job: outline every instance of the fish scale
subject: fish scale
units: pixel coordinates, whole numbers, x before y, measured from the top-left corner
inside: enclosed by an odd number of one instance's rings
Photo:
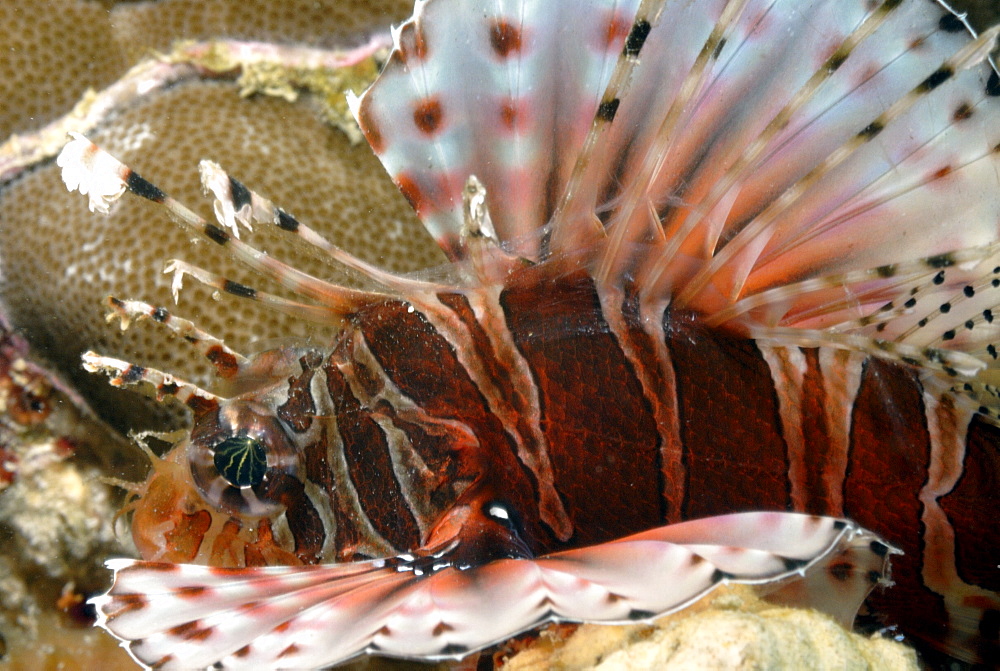
[[[986,58],[998,30],[976,37],[944,4],[930,0],[771,0],[524,2],[418,1],[413,18],[394,31],[395,47],[378,81],[350,103],[374,151],[454,264],[442,275],[395,277],[325,242],[303,223],[207,161],[201,169],[219,224],[208,222],[79,135],[59,156],[65,182],[103,211],[126,190],[164,205],[179,223],[310,302],[283,298],[174,260],[175,290],[185,277],[331,327],[330,343],[292,345],[244,358],[167,310],[133,301],[111,301],[121,321],[147,317],[197,343],[219,370],[223,390],[210,393],[160,371],[90,353],[84,363],[119,385],[147,383],[193,408],[196,424],[135,488],[133,535],[145,561],[115,560],[115,585],[96,601],[101,623],[148,666],[324,666],[367,652],[417,659],[456,659],[549,621],[641,622],[678,609],[726,581],[767,585],[787,602],[824,609],[849,624],[866,594],[875,613],[929,651],[976,663],[1000,657],[995,622],[1000,606],[995,560],[1000,537],[981,512],[997,508],[998,444],[993,281],[1000,265],[1000,78]],[[274,224],[371,280],[374,290],[349,289],[305,274],[237,239],[237,230]],[[228,467],[265,454],[263,474]],[[882,580],[892,555],[894,587]]]

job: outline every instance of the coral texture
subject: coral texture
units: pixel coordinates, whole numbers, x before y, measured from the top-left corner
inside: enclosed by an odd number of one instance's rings
[[[392,270],[409,271],[441,263],[444,259],[369,149],[323,121],[324,113],[307,94],[293,102],[263,95],[240,96],[240,87],[231,80],[213,82],[195,80],[135,100],[90,134],[180,200],[211,218],[211,204],[201,193],[197,168],[200,159],[212,158],[250,186],[351,251]],[[110,294],[171,306],[170,279],[161,272],[167,259],[181,258],[234,279],[250,280],[234,261],[189,240],[163,212],[139,202],[122,202],[109,218],[93,216],[82,201],[65,191],[55,166],[48,165],[13,180],[0,191],[0,293],[13,323],[93,400],[104,416],[123,429],[135,427],[134,403],[79,367],[79,356],[87,348],[161,368],[205,385],[212,384],[208,364],[156,326],[143,325],[123,334],[105,324],[103,299]],[[164,2],[122,6],[77,20],[77,33],[103,19],[117,44],[144,44],[124,49],[137,57],[149,49],[168,49],[171,39],[222,36],[328,44],[338,39],[360,41],[368,27],[404,17],[410,3],[378,3],[362,11],[339,2],[329,11],[296,11],[297,3],[225,3]],[[210,291],[192,284],[184,290],[178,312],[240,349],[253,342],[304,335],[307,329],[274,313],[228,299],[221,304],[210,299]],[[66,64],[72,82],[99,88],[108,78],[87,75],[86,62],[107,65],[102,55],[77,48],[86,60],[83,64],[66,54],[46,55],[37,48],[14,66],[48,83],[49,55]],[[250,238],[273,254],[309,272],[331,278],[331,268],[277,236]],[[59,106],[33,84],[21,84],[17,95],[26,95],[25,87],[53,110],[30,109],[17,103],[7,108],[20,120],[47,121],[57,109],[67,113],[81,90]],[[31,21],[23,12],[9,9],[11,22],[31,24],[33,39],[57,49],[67,28],[40,14]],[[147,403],[140,414],[163,414]]]
[[[918,667],[914,651],[901,644],[878,636],[870,637],[849,632],[825,615],[810,610],[776,607],[758,598],[748,587],[735,586],[720,590],[680,613],[663,618],[653,625],[634,625],[618,627],[582,626],[566,640],[542,635],[534,645],[510,658],[504,668],[510,671],[523,671],[547,669],[611,671],[662,668],[677,670],[730,669],[734,670],[771,669],[775,670],[826,669],[848,669],[860,671],[915,671]]]

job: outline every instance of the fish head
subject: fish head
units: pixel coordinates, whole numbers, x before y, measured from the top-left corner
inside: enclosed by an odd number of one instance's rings
[[[275,365],[297,353],[290,350],[270,350],[248,360],[243,372],[227,383],[230,388],[243,388],[243,394],[195,404],[192,428],[171,435],[174,444],[160,457],[144,446],[151,465],[144,481],[132,487],[133,498],[123,512],[131,512],[132,537],[141,556],[153,561],[188,562],[227,567],[258,565],[313,563],[317,560],[315,544],[296,537],[289,525],[289,519],[319,523],[315,504],[304,494],[306,479],[301,438],[287,421],[278,417],[280,407],[292,423],[305,421],[295,413],[302,410],[288,401],[296,376],[284,377],[291,370]],[[298,531],[306,536],[315,537],[314,529]]]

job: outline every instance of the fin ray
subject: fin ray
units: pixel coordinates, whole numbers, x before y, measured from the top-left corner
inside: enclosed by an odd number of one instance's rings
[[[387,559],[325,566],[230,569],[117,560],[109,564],[116,577],[110,592],[93,600],[99,611],[99,624],[124,641],[131,654],[143,664],[177,668],[218,664],[225,668],[326,666],[365,652],[422,659],[455,659],[545,622],[559,620],[623,623],[650,619],[690,603],[720,583],[782,584],[847,551],[870,555],[865,561],[884,571],[887,547],[869,533],[841,520],[788,513],[743,513],[667,526],[608,543],[530,559],[505,559],[460,571],[452,566],[446,553],[423,557],[408,555]],[[859,606],[857,593],[847,590],[838,595],[835,590],[819,599],[849,609]]]

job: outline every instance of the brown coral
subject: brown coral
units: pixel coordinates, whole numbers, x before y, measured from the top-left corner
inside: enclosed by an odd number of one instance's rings
[[[180,200],[211,216],[211,205],[201,194],[197,171],[198,160],[210,157],[246,183],[348,249],[389,269],[408,271],[444,261],[367,146],[353,146],[342,132],[324,123],[322,114],[306,95],[293,102],[256,95],[242,99],[234,82],[188,82],[137,101],[91,135]],[[208,366],[165,332],[147,324],[122,335],[104,323],[102,299],[111,294],[170,306],[169,279],[160,272],[166,260],[178,257],[250,284],[260,282],[237,269],[234,262],[191,242],[162,212],[143,203],[124,200],[109,219],[93,215],[79,198],[67,193],[51,164],[12,182],[0,194],[0,239],[3,300],[15,325],[28,335],[37,348],[63,370],[122,428],[134,426],[131,404],[119,409],[126,396],[108,388],[105,381],[84,373],[78,365],[80,352],[88,349],[158,367],[202,384],[211,384]],[[334,35],[358,44],[373,23],[402,16],[405,3],[382,2],[361,12],[347,3],[327,3],[329,12],[296,9],[300,3],[253,3],[169,1],[114,9],[115,41],[140,54],[143,41],[156,48],[166,48],[173,37],[201,37],[212,33],[328,44]],[[305,335],[306,327],[250,305],[210,300],[210,291],[192,285],[184,291],[178,312],[239,348],[253,341]],[[265,234],[250,239],[296,266],[324,277],[333,277],[333,270],[289,241]],[[320,17],[337,28],[324,30]],[[59,41],[52,27],[47,41]],[[77,77],[95,85],[100,83],[77,73]]]
[[[120,3],[79,0],[50,0],[44,3],[25,3],[3,0],[0,4],[0,100],[0,136],[33,130],[67,112],[88,88],[100,89],[111,83],[140,58],[154,50],[167,51],[175,40],[232,37],[329,46],[360,43],[368,32],[405,19],[412,9],[412,0],[372,0],[364,3],[339,0],[294,0],[279,2],[264,0],[165,0],[160,2]]]
[[[7,406],[0,425],[0,585],[0,659],[23,669],[57,664],[64,668],[107,667],[114,653],[131,666],[109,637],[88,628],[79,629],[57,609],[62,605],[77,613],[82,598],[106,586],[101,560],[124,552],[108,534],[120,503],[99,474],[134,479],[143,460],[76,412],[80,399],[60,393],[44,374],[37,384],[7,366],[0,373],[0,398]],[[400,269],[419,267],[441,258],[371,153],[325,123],[308,95],[293,102],[260,96],[242,98],[236,81],[188,81],[124,106],[92,134],[183,200],[210,216],[211,204],[202,197],[197,174],[198,160],[211,157],[300,217],[371,260]],[[185,358],[185,343],[148,324],[123,334],[104,322],[103,298],[110,293],[168,304],[170,299],[161,269],[167,257],[185,257],[220,272],[235,274],[233,263],[191,243],[160,211],[138,202],[123,202],[110,219],[94,215],[62,185],[54,166],[41,164],[0,187],[0,272],[5,315],[78,386],[91,388],[105,415],[127,428],[136,425],[132,411],[101,377],[83,373],[78,356],[86,347],[161,367],[195,379],[205,378],[205,365],[195,357]],[[334,0],[273,3],[256,0],[119,4],[64,0],[35,5],[0,0],[0,96],[0,142],[11,133],[29,134],[70,111],[87,90],[107,87],[152,50],[167,51],[175,39],[232,36],[292,44],[362,44],[370,31],[406,17],[411,0],[381,0],[365,5]],[[290,335],[276,315],[211,300],[207,292],[192,285],[183,295],[180,311],[240,346],[250,340]],[[333,271],[281,240],[253,237],[254,241],[322,275]],[[405,253],[395,242],[413,233],[425,243]],[[84,439],[68,442],[62,438],[76,430]],[[25,351],[3,360],[13,366]]]

